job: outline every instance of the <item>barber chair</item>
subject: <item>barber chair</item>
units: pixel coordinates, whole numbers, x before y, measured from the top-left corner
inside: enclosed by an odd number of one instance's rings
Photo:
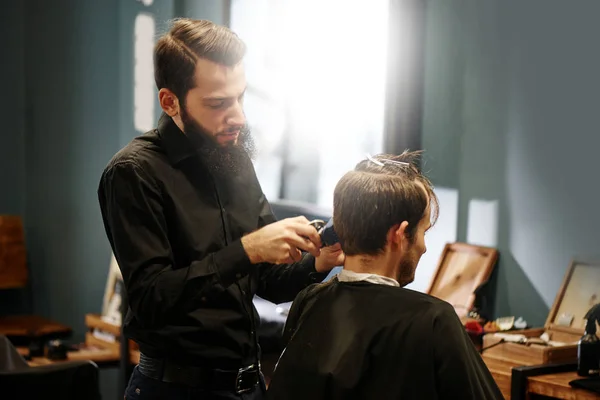
[[[90,361],[81,361],[61,362],[40,366],[30,366],[5,336],[0,336],[0,398],[8,400],[58,398],[62,400],[81,399],[100,400],[99,373],[97,365]]]

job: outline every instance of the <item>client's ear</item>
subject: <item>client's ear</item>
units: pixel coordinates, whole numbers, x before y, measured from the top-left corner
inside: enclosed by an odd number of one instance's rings
[[[388,240],[396,246],[403,247],[407,245],[409,241],[409,239],[407,235],[407,231],[409,223],[406,221],[401,222],[403,223],[392,226],[388,235]]]

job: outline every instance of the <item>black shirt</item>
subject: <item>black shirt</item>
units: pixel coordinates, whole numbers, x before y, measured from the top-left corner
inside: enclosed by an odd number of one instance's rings
[[[262,192],[250,159],[246,169],[233,179],[215,179],[203,163],[191,142],[168,116],[162,115],[157,129],[136,138],[113,157],[103,173],[98,190],[99,201],[107,235],[123,276],[130,308],[124,321],[125,333],[139,344],[141,351],[150,357],[171,359],[176,362],[225,369],[235,369],[256,362],[258,354],[256,328],[259,318],[251,300],[255,293],[275,303],[291,301],[300,290],[325,276],[315,273],[313,256],[305,254],[299,263],[289,265],[251,264],[241,244],[242,236],[275,221],[270,206]]]
[[[284,336],[287,345],[279,361],[269,387],[268,397],[272,400],[318,399],[416,399],[481,400],[504,399],[489,371],[468,336],[453,308],[447,303],[428,295],[407,289],[364,282],[340,282],[335,278],[328,283],[313,285],[301,292],[293,303],[286,325]]]

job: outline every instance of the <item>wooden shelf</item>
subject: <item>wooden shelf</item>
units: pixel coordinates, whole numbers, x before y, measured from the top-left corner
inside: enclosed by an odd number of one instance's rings
[[[98,329],[103,331],[114,335],[118,338],[121,334],[121,327],[117,325],[109,323],[103,320],[100,315],[96,314],[86,314],[85,319],[85,323],[88,329]]]
[[[87,346],[94,346],[100,348],[112,349],[114,351],[118,354],[120,350],[120,345],[118,341],[112,342],[106,341],[100,338],[94,336],[91,332],[86,333],[85,342]]]
[[[105,362],[110,361],[118,362],[120,359],[120,345],[119,338],[121,333],[120,330],[120,326],[109,323],[103,320],[99,314],[87,314],[85,317],[85,322],[88,329],[85,338],[85,343],[86,347],[97,349],[103,353],[96,353],[96,356],[105,358]],[[93,334],[96,329],[114,336],[114,341],[105,340]]]

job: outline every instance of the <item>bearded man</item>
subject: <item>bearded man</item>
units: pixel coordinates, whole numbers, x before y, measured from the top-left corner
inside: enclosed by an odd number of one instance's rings
[[[291,301],[301,289],[324,278],[332,267],[343,264],[343,254],[338,246],[323,248],[317,231],[303,216],[276,222],[255,174],[251,158],[253,148],[243,109],[246,82],[242,60],[245,52],[244,43],[229,29],[204,20],[178,19],[157,43],[154,52],[155,77],[162,114],[157,128],[133,140],[112,158],[102,175],[98,195],[106,233],[123,276],[129,307],[124,323],[124,333],[138,343],[141,351],[140,363],[134,370],[125,393],[126,399],[263,399],[265,387],[260,369],[260,349],[257,336],[258,315],[252,301],[255,294],[275,303]]]

